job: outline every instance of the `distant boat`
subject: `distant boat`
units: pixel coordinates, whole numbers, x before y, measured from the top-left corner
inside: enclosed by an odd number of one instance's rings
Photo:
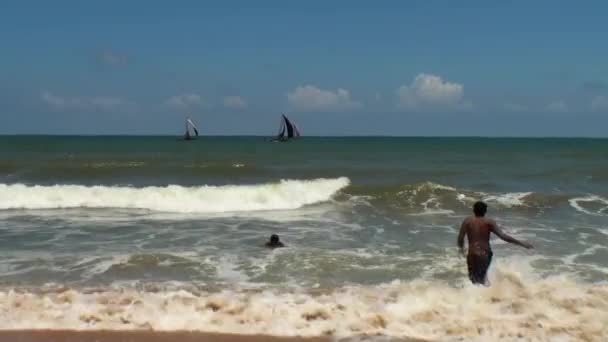
[[[301,136],[300,132],[295,124],[288,119],[283,113],[281,116],[281,122],[278,135],[270,141],[277,142],[285,142],[289,140]]]
[[[190,118],[186,118],[186,129],[184,137],[184,140],[192,140],[199,136],[199,132],[196,126]],[[192,132],[194,134],[191,134],[191,130]]]

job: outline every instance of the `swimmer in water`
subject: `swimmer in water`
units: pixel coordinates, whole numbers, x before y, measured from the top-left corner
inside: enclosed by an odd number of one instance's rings
[[[464,256],[464,240],[465,234],[468,238],[468,249],[467,262],[469,278],[473,284],[486,284],[486,277],[493,255],[490,244],[490,233],[493,233],[503,240],[507,242],[521,246],[528,249],[534,248],[531,244],[516,239],[506,234],[499,228],[494,220],[485,217],[487,206],[484,202],[479,201],[474,204],[473,210],[475,215],[465,219],[461,226],[457,242],[461,252]]]
[[[268,248],[273,248],[271,249],[278,248],[285,247],[285,246],[280,240],[278,235],[276,234],[272,234],[268,242],[266,242],[265,246]]]

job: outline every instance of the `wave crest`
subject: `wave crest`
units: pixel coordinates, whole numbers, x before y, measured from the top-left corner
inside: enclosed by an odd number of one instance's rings
[[[508,208],[521,207],[536,206],[537,204],[532,197],[533,192],[488,193],[464,189],[460,189],[450,186],[426,181],[428,182],[403,185],[399,186],[398,190],[391,188],[375,197],[381,199],[388,201],[390,205],[414,209],[415,215],[440,214],[452,214],[457,210],[469,209],[473,203],[478,200],[482,200],[500,208],[510,209]]]
[[[141,188],[121,187],[66,185],[42,186],[28,186],[21,184],[8,185],[0,183],[0,209],[48,209],[71,208],[110,208],[143,209],[158,211],[184,213],[216,213],[227,212],[298,209],[303,206],[327,201],[339,191],[350,184],[350,180],[345,177],[331,179],[297,180],[282,180],[277,183],[250,185],[206,186],[190,187],[171,185],[164,187],[147,187]]]
[[[521,192],[487,192],[451,186],[427,181],[418,183],[401,185],[390,187],[367,189],[363,188],[355,189],[358,195],[368,196],[372,199],[385,202],[392,207],[414,211],[415,215],[438,214],[450,214],[464,210],[469,210],[475,201],[481,200],[496,208],[508,210],[540,210],[569,205],[582,212],[590,213],[579,204],[598,205],[604,203],[604,206],[598,209],[598,215],[608,214],[608,210],[605,206],[605,198],[595,196],[587,198],[574,198],[575,194],[556,192],[547,193],[531,191]]]

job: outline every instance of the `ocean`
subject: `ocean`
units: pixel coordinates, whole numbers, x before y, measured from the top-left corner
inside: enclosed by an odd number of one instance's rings
[[[608,336],[608,139],[411,138],[303,138],[286,143],[270,143],[259,137],[206,137],[186,142],[173,137],[121,137],[3,136],[0,145],[0,329],[39,329],[184,330],[288,336],[360,336],[407,337],[438,341],[606,341]],[[527,250],[493,239],[494,260],[489,273],[490,287],[473,286],[468,281],[465,262],[455,245],[459,227],[476,200],[486,200],[490,215],[510,234],[532,243],[536,249]],[[263,245],[275,232],[288,247],[269,251]]]

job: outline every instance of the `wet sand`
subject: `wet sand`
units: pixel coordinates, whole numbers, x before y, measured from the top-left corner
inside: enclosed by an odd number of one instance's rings
[[[181,331],[171,332],[139,331],[106,331],[102,330],[92,331],[60,330],[6,330],[0,332],[0,342],[327,342],[339,340],[328,337],[279,337],[260,335],[244,335]],[[418,340],[412,340],[396,339],[393,341],[408,341],[413,342]],[[356,339],[361,341],[370,341],[374,339]],[[340,340],[341,341],[348,341],[348,339]]]

